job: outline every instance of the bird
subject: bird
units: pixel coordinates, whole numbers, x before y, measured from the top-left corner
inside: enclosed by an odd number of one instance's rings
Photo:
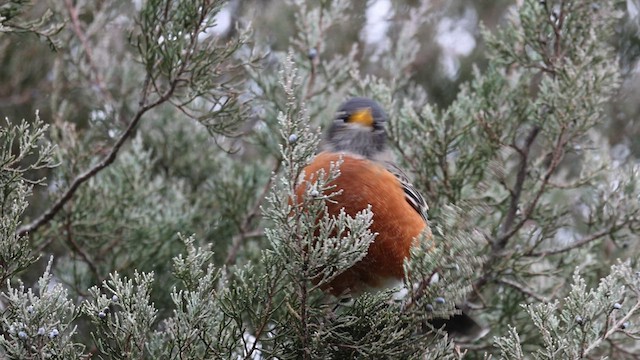
[[[388,145],[386,127],[387,115],[380,105],[372,99],[361,97],[354,97],[342,103],[319,146],[319,151],[303,171],[303,179],[296,188],[296,197],[302,198],[307,185],[317,179],[321,171],[328,175],[333,164],[339,163],[340,174],[330,184],[335,186],[332,200],[326,203],[328,215],[337,216],[343,209],[347,215],[353,216],[370,206],[373,216],[370,231],[377,234],[364,258],[338,275],[322,288],[325,292],[338,298],[347,296],[356,297],[364,292],[385,289],[401,284],[405,275],[403,263],[410,255],[411,248],[418,245],[418,241],[432,241],[432,235],[427,216],[428,206],[423,196],[411,183],[408,176],[395,164],[393,152]],[[484,328],[464,313],[455,315],[448,319],[436,319],[433,324],[465,337],[476,338],[484,334]]]

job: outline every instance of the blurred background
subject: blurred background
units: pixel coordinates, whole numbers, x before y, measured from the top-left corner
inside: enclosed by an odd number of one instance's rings
[[[518,1],[500,0],[461,0],[441,1],[429,1],[429,15],[420,26],[418,55],[410,67],[411,79],[425,88],[432,103],[444,108],[454,99],[461,83],[469,80],[473,66],[483,69],[486,63],[480,31],[484,27],[490,31],[502,23]],[[0,114],[13,119],[30,118],[38,108],[43,119],[53,119],[51,101],[64,100],[75,109],[73,118],[65,119],[81,127],[96,115],[92,100],[70,74],[60,80],[58,67],[63,51],[80,56],[80,49],[73,49],[79,43],[58,41],[61,51],[53,51],[47,43],[31,34],[15,34],[0,39]],[[354,15],[355,23],[341,24],[340,29],[330,32],[325,39],[328,53],[348,52],[353,43],[358,44],[358,58],[367,70],[375,74],[382,51],[389,49],[398,24],[408,17],[419,1],[355,0],[349,9]],[[640,108],[638,81],[640,47],[639,40],[640,17],[638,0],[620,1],[620,7],[626,9],[628,15],[619,25],[616,36],[610,40],[618,49],[620,65],[623,72],[624,84],[616,102],[611,105],[611,123],[602,125],[613,145],[620,145],[619,151],[637,156],[640,152],[640,145],[636,140],[640,127],[636,122]],[[294,22],[293,13],[296,9],[280,1],[254,0],[232,0],[219,12],[216,31],[225,36],[233,36],[236,30],[235,24],[251,22],[256,42],[278,51],[285,51],[289,48]],[[140,9],[141,1],[79,1],[74,2],[81,11],[78,15],[82,21],[90,21],[94,15],[108,9],[113,18],[100,19],[100,26],[87,28],[88,41],[97,36],[104,38],[94,51],[96,59],[117,63],[127,47],[126,32],[132,25],[128,10]],[[58,21],[68,17],[65,1],[36,1],[22,17],[37,18],[50,9],[57,9]],[[63,99],[52,99],[60,93]],[[11,3],[4,0],[1,6]],[[120,82],[127,80],[119,77]]]
[[[312,128],[323,127],[346,96],[364,92],[357,80],[374,74],[398,86],[394,101],[423,97],[438,109],[446,109],[477,70],[481,72],[488,66],[481,32],[491,32],[508,22],[520,0],[370,0],[355,0],[342,10],[348,20],[322,27],[324,19],[305,23],[305,1],[230,0],[219,10],[215,26],[200,35],[232,43],[240,35],[249,39],[215,74],[199,74],[229,86],[247,106],[238,112],[242,119],[221,125],[215,119],[196,115],[207,106],[194,101],[194,114],[172,102],[148,112],[113,164],[83,186],[53,220],[31,235],[32,249],[42,259],[20,275],[29,285],[40,276],[50,255],[55,256],[54,273],[79,299],[87,296],[87,288],[106,279],[113,270],[130,276],[135,269],[155,272],[160,287],[154,288],[153,300],[164,316],[172,309],[167,289],[176,282],[171,273],[171,259],[185,249],[177,233],[195,234],[198,244],[213,244],[215,266],[240,264],[259,257],[266,244],[261,210],[265,196],[273,187],[271,175],[280,170],[278,114],[284,101],[265,101],[284,98],[277,76],[285,55],[291,48],[295,62],[305,76],[321,70],[314,85],[310,77],[304,78]],[[46,186],[36,186],[25,214],[25,223],[40,215],[64,191],[72,180],[106,155],[138,109],[145,73],[135,42],[140,27],[135,16],[142,8],[143,0],[39,0],[24,6],[25,0],[0,0],[0,23],[17,19],[23,24],[34,24],[39,31],[0,33],[0,116],[15,123],[22,119],[33,121],[36,112],[50,127],[49,137],[57,146],[56,159],[61,165],[54,170],[41,169],[29,174],[33,179],[46,177]],[[609,42],[615,47],[623,86],[607,106],[608,118],[596,128],[609,144],[608,154],[618,163],[637,162],[640,152],[640,0],[617,1],[617,7],[625,12]],[[605,252],[627,250],[605,242]],[[235,61],[248,61],[241,70],[232,66]],[[528,298],[515,292],[513,304]],[[318,59],[332,59],[316,69]],[[259,62],[248,63],[255,50]],[[408,62],[389,58],[407,56]],[[404,41],[415,34],[415,41]]]

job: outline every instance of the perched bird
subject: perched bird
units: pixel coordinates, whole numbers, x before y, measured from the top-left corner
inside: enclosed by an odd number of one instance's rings
[[[320,146],[320,151],[304,170],[304,181],[295,189],[300,199],[306,188],[305,182],[313,182],[320,170],[329,173],[331,164],[341,161],[340,174],[332,183],[341,192],[326,204],[329,215],[338,215],[342,209],[352,217],[370,205],[373,213],[373,221],[369,229],[377,235],[363,259],[333,279],[323,290],[337,297],[356,296],[364,291],[387,288],[401,283],[404,276],[403,261],[410,256],[410,250],[421,238],[428,241],[432,237],[427,218],[427,204],[422,196],[409,181],[407,176],[394,164],[392,151],[387,147],[386,114],[377,102],[366,98],[351,98],[340,107]],[[467,337],[478,337],[484,329],[463,313],[443,322],[435,321],[434,324]],[[419,236],[424,231],[425,237]]]

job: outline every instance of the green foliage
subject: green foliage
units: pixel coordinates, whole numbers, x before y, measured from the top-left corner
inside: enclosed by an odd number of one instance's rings
[[[76,342],[77,326],[73,324],[79,314],[79,309],[69,298],[69,292],[63,285],[55,282],[50,271],[53,260],[50,260],[42,277],[38,280],[35,289],[25,287],[21,282],[17,289],[9,283],[6,292],[2,294],[5,299],[6,309],[3,313],[2,323],[3,333],[0,337],[0,348],[5,356],[13,359],[76,358],[85,351],[85,346]]]
[[[238,50],[248,39],[248,34],[243,33],[223,44],[217,37],[208,34],[216,24],[216,17],[225,1],[207,1],[199,2],[154,0],[145,2],[137,21],[139,28],[132,40],[133,44],[138,49],[139,61],[146,69],[147,77],[145,81],[158,98],[151,101],[162,102],[168,101],[183,113],[206,124],[212,133],[226,133],[234,130],[246,115],[239,103],[238,72],[246,64],[235,61],[230,61]],[[142,99],[146,100],[148,95],[144,94]]]
[[[147,353],[147,345],[149,334],[156,319],[157,311],[150,302],[150,295],[153,278],[153,274],[145,273],[135,273],[133,279],[123,279],[116,271],[102,284],[105,294],[96,285],[89,290],[89,300],[84,302],[83,313],[90,318],[96,329],[91,335],[100,354],[109,355],[105,358],[130,359],[136,359],[143,358]]]
[[[428,319],[445,318],[456,312],[454,304],[463,304],[466,297],[471,291],[470,285],[477,275],[477,269],[481,267],[485,259],[478,254],[477,247],[485,242],[482,233],[464,223],[468,215],[460,208],[451,205],[445,207],[442,211],[439,224],[433,228],[433,240],[413,249],[410,261],[405,263],[406,278],[405,283],[408,290],[408,307],[421,309],[431,306],[428,314],[420,314]],[[437,298],[446,300],[443,304],[438,303]],[[437,273],[437,282],[433,277]]]
[[[501,4],[481,8],[462,0],[445,4],[392,2],[382,44],[362,40],[369,26],[361,14],[371,3],[342,1],[249,2],[225,1],[152,0],[141,2],[11,2],[0,6],[0,59],[3,65],[0,89],[0,111],[34,114],[30,106],[42,106],[43,119],[0,127],[0,279],[6,286],[1,299],[0,358],[198,359],[401,358],[638,358],[640,187],[637,159],[619,155],[603,136],[622,81],[629,81],[617,61],[615,28],[623,16],[616,2],[523,1],[509,8],[506,20],[495,25],[505,14],[486,15]],[[340,102],[352,95],[373,97],[387,110],[389,139],[399,161],[428,200],[432,239],[413,249],[405,264],[404,287],[363,294],[346,307],[322,292],[321,287],[361,259],[376,236],[368,228],[372,221],[371,208],[354,215],[326,216],[326,205],[336,194],[330,184],[340,173],[341,161],[296,195],[303,167],[313,158],[320,140],[320,128],[329,122]],[[473,70],[460,73],[461,89],[442,94],[457,81],[444,78],[433,38],[457,6],[483,14],[484,57]],[[490,335],[471,344],[450,338],[433,324],[462,310],[490,327]],[[36,35],[58,45],[53,53],[19,37],[18,31]],[[26,58],[37,58],[39,72],[23,67]],[[232,28],[219,27],[226,13],[234,20]],[[55,256],[46,266],[36,260],[42,255]]]
[[[48,126],[42,122],[37,113],[35,120],[31,125],[24,120],[16,126],[6,119],[6,126],[0,129],[0,162],[2,166],[0,174],[0,230],[1,237],[0,248],[0,279],[3,283],[17,273],[32,264],[35,260],[26,237],[16,234],[21,222],[20,218],[28,206],[27,197],[31,195],[32,187],[44,184],[44,178],[29,178],[33,173],[43,169],[55,167],[56,163],[53,156],[54,146],[45,140],[45,136]]]
[[[58,23],[52,21],[53,13],[50,9],[35,19],[26,20],[21,17],[26,11],[30,2],[29,0],[10,0],[0,5],[0,33],[29,33],[34,34],[47,41],[52,50],[56,50],[57,45],[54,38],[64,27],[64,24]]]
[[[611,274],[601,279],[597,288],[587,289],[586,281],[578,272],[574,274],[570,292],[561,305],[557,300],[547,303],[531,304],[523,306],[538,332],[545,347],[538,349],[531,349],[531,353],[538,359],[551,359],[562,358],[573,359],[597,356],[603,357],[607,354],[602,349],[602,342],[607,341],[634,347],[632,339],[636,336],[629,330],[630,324],[629,320],[640,307],[640,275],[632,272],[628,263],[611,266]],[[501,350],[501,356],[506,359],[522,359],[524,353],[519,336],[515,328],[511,328],[507,336],[496,338],[495,343]],[[620,337],[621,333],[629,338]]]

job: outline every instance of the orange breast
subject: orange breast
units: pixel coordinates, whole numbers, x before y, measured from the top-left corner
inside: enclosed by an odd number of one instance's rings
[[[330,215],[337,215],[343,207],[346,213],[352,216],[371,205],[373,214],[373,223],[370,230],[379,234],[371,245],[365,258],[335,278],[324,290],[336,296],[348,292],[356,294],[368,288],[379,288],[392,279],[402,279],[404,274],[403,261],[409,254],[410,249],[416,238],[423,230],[427,224],[405,199],[404,191],[394,175],[377,163],[343,154],[343,162],[340,168],[341,174],[334,182],[338,189],[343,189],[342,193],[335,197],[336,203],[326,202]],[[332,162],[337,163],[340,158],[340,154],[323,152],[314,158],[313,162],[305,168],[305,181],[314,181],[317,177],[316,172],[322,169],[328,174]],[[306,185],[301,183],[296,190],[298,197],[302,196]]]

